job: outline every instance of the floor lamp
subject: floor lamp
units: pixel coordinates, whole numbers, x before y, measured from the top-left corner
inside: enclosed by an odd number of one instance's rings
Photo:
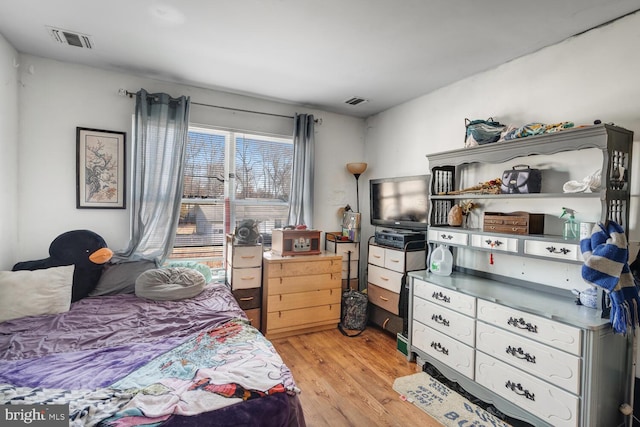
[[[356,180],[357,203],[357,212],[360,212],[359,205],[359,185],[358,180],[361,174],[365,172],[367,168],[367,163],[348,163],[346,166],[348,171],[353,174]]]

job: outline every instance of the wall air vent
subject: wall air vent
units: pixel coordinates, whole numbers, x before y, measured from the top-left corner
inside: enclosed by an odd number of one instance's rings
[[[352,97],[344,101],[347,104],[355,106],[364,103],[369,102],[369,100],[359,97]]]
[[[50,35],[54,41],[58,43],[82,48],[93,49],[94,45],[92,38],[88,35],[70,31],[47,26],[47,30]]]

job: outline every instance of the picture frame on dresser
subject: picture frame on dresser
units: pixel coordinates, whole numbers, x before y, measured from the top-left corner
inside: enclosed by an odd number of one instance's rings
[[[76,209],[126,209],[126,182],[125,173],[126,163],[125,154],[126,132],[77,127],[76,132]]]

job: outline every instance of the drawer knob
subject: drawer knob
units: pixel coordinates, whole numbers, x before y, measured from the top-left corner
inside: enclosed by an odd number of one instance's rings
[[[520,347],[516,348],[514,347],[508,346],[506,350],[506,353],[511,355],[519,359],[525,360],[528,362],[532,363],[536,363],[536,358],[528,353],[525,353],[523,349]]]
[[[452,240],[453,238],[453,236],[451,235],[441,234],[441,238],[445,240]]]
[[[446,319],[444,318],[440,315],[434,315],[436,314],[432,315],[432,320],[436,322],[437,323],[442,324],[442,325],[447,327],[450,326],[450,322]]]
[[[450,297],[449,297],[445,295],[441,293],[443,292],[434,292],[431,297],[437,300],[442,301],[446,303],[450,303]]]
[[[440,352],[445,355],[449,355],[449,351],[438,342],[439,343],[437,343],[433,341],[431,343],[431,347],[435,349],[436,351]]]
[[[546,248],[550,253],[560,253],[564,255],[565,255],[571,252],[571,250],[565,247],[558,249],[553,246],[550,246]]]
[[[523,396],[530,400],[535,401],[535,395],[527,390],[523,388],[523,386],[519,383],[513,383],[509,379],[505,385],[505,387],[510,389],[515,393],[519,395]]]
[[[512,317],[510,317],[507,323],[510,325],[520,329],[528,330],[530,332],[535,333],[539,332],[537,326],[527,322],[522,318],[517,319]]]
[[[498,240],[493,241],[489,239],[485,240],[485,241],[489,246],[493,247],[495,246],[497,247],[504,243]]]

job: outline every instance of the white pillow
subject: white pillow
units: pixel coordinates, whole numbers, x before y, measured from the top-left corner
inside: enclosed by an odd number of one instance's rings
[[[28,271],[0,271],[0,322],[28,316],[63,313],[70,309],[74,269],[74,265],[55,267],[47,269]]]

